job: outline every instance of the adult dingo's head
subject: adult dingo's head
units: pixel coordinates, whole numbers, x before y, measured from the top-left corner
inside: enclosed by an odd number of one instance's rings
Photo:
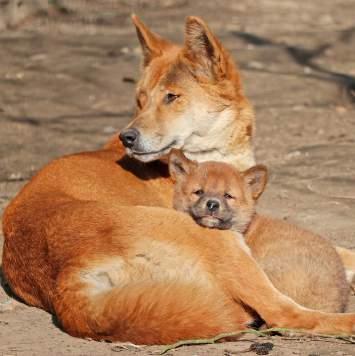
[[[150,31],[136,16],[132,16],[143,53],[143,75],[137,86],[136,97],[137,106],[135,118],[120,134],[120,139],[126,148],[127,154],[141,161],[147,162],[162,158],[173,148],[179,148],[189,157],[199,161],[216,160],[229,162],[242,169],[248,168],[255,163],[252,147],[252,139],[254,128],[254,117],[252,109],[242,91],[239,74],[229,54],[203,21],[196,17],[187,17],[185,29],[185,42],[183,46],[179,46],[164,39]]]

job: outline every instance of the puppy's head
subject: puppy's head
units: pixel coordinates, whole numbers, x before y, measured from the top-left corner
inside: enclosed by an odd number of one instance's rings
[[[194,17],[187,17],[185,31],[185,42],[183,46],[176,45],[154,33],[136,16],[132,17],[143,52],[143,72],[136,91],[136,111],[135,118],[120,134],[120,138],[126,149],[127,154],[141,161],[146,162],[162,158],[173,148],[183,149],[191,157],[202,149],[205,152],[209,144],[218,149],[229,145],[233,146],[239,142],[246,142],[253,131],[253,116],[251,107],[242,93],[239,74],[230,56],[207,26],[201,19]],[[225,134],[226,127],[231,132],[240,134],[243,138],[232,137],[228,143],[222,139],[217,139],[218,135]],[[208,138],[214,137],[214,142]]]
[[[171,175],[175,182],[174,203],[175,209],[189,213],[197,223],[206,227],[222,229],[231,229],[244,234],[255,212],[255,205],[257,200],[264,190],[267,180],[267,170],[265,166],[261,165],[257,165],[243,172],[240,172],[230,165],[219,162],[209,162],[199,163],[187,159],[181,151],[176,150],[172,150],[169,157],[169,170]]]

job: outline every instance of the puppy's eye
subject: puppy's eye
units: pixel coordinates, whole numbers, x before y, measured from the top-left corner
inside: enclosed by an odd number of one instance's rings
[[[201,189],[199,189],[195,191],[192,193],[198,196],[202,196],[204,193],[205,192]]]
[[[164,98],[164,102],[165,104],[169,104],[176,100],[176,99],[180,97],[181,96],[173,93],[167,93]]]
[[[227,193],[225,193],[224,196],[225,199],[235,199],[231,194]]]

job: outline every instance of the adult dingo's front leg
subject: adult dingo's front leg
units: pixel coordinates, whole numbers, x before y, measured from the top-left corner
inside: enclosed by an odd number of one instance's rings
[[[223,249],[224,256],[219,256],[216,260],[216,274],[218,279],[229,292],[234,299],[239,300],[253,309],[264,319],[268,326],[273,327],[283,327],[307,330],[313,332],[334,334],[341,333],[351,334],[355,333],[355,314],[326,313],[305,308],[301,306],[288,297],[279,292],[273,285],[265,273],[258,265],[256,261],[233,241],[225,239],[222,240],[225,245]],[[221,265],[221,260],[225,261],[223,267]]]

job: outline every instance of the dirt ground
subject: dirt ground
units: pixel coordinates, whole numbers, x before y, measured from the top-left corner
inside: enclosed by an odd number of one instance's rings
[[[139,48],[129,16],[133,10],[158,32],[174,40],[182,41],[184,17],[188,15],[198,15],[204,18],[230,50],[242,70],[246,91],[255,107],[257,118],[257,133],[255,144],[258,161],[266,164],[271,170],[270,184],[260,204],[260,211],[298,224],[319,233],[342,246],[355,249],[355,0],[255,0],[221,1],[203,0],[182,0],[52,1],[57,7],[43,7],[43,1],[21,1],[17,18],[5,8],[7,1],[0,0],[0,109],[0,214],[8,203],[36,171],[55,157],[74,152],[97,149],[132,118],[134,83],[139,75]],[[51,316],[41,310],[13,302],[1,288],[0,293],[0,355],[117,355],[147,355],[162,351],[161,347],[136,348],[76,339],[65,334],[54,324]],[[169,351],[169,355],[210,355],[257,354],[249,348],[253,342],[271,342],[274,346],[269,355],[355,355],[355,346],[340,340],[271,337],[261,338],[246,336],[243,341],[213,345],[184,347],[175,351]],[[355,299],[353,295],[349,309],[355,311]],[[0,250],[3,237],[0,232]]]

